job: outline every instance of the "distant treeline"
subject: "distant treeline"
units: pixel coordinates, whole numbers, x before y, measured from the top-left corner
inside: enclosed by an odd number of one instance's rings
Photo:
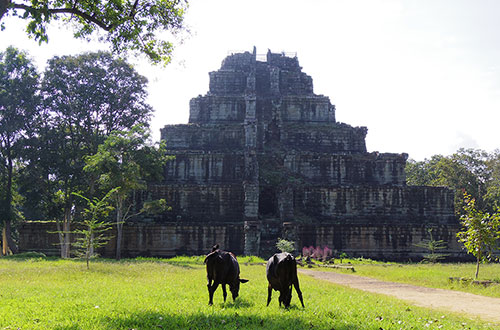
[[[500,206],[500,150],[496,150],[490,153],[477,149],[459,149],[457,152],[449,156],[435,155],[430,158],[423,161],[417,161],[409,159],[406,166],[406,179],[408,185],[446,186],[455,190],[455,211],[457,215],[463,214],[464,198],[464,191],[473,197],[476,201],[476,207],[486,212],[494,212],[497,206]]]

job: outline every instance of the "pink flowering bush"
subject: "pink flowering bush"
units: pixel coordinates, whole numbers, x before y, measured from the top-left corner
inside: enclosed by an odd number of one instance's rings
[[[321,261],[325,261],[332,258],[333,254],[333,250],[329,248],[327,246],[323,247],[319,246],[316,247],[311,246],[307,247],[303,247],[302,252],[302,257],[305,258],[310,257],[308,258],[315,259]]]

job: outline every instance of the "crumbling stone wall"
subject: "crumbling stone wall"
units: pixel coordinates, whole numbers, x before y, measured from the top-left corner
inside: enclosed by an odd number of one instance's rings
[[[124,224],[123,231],[122,257],[135,257],[139,256],[170,257],[177,255],[202,255],[208,253],[216,242],[237,254],[243,254],[244,229],[242,223],[186,223],[182,221],[176,222],[166,222],[161,224],[142,221],[144,222],[128,222]],[[55,222],[27,222],[20,225],[19,232],[20,252],[35,251],[54,256],[59,255],[58,240]],[[114,228],[109,233],[112,237],[111,241],[97,252],[103,257],[114,257],[116,245],[116,232]]]

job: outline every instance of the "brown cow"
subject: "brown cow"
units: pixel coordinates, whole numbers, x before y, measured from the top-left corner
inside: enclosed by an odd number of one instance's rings
[[[268,260],[266,268],[266,273],[269,284],[268,287],[268,292],[267,307],[271,301],[272,289],[276,290],[280,292],[279,301],[279,305],[283,304],[285,308],[289,308],[292,296],[292,284],[294,286],[303,308],[304,306],[302,294],[300,289],[297,274],[297,264],[295,258],[289,253],[283,252],[281,253],[277,253]]]
[[[212,252],[207,255],[204,261],[206,265],[208,285],[207,283],[209,295],[209,305],[213,305],[213,295],[220,283],[222,286],[224,301],[225,303],[227,297],[226,288],[226,284],[229,284],[230,290],[234,301],[238,296],[240,285],[240,283],[245,283],[249,281],[245,279],[240,279],[239,275],[240,275],[239,265],[235,256],[230,252],[219,250],[219,245],[217,244],[212,248]]]

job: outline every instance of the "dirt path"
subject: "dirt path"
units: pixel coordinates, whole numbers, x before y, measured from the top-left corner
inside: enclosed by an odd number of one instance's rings
[[[465,313],[471,316],[480,318],[487,321],[500,322],[500,298],[494,298],[456,291],[440,289],[422,287],[406,284],[392,282],[388,282],[366,277],[331,272],[317,271],[306,269],[299,269],[300,273],[349,287],[371,292],[393,296],[399,299],[405,300],[415,305],[423,307],[444,309],[459,313]]]

